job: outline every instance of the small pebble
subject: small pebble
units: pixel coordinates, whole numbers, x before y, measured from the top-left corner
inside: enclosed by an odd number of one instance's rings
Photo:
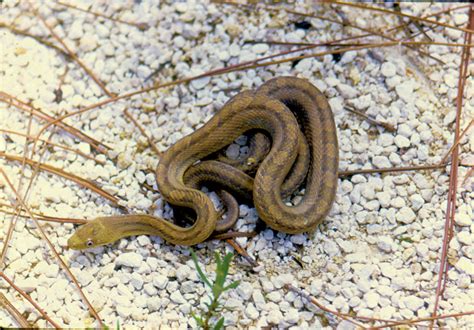
[[[121,253],[115,260],[116,267],[117,266],[137,267],[141,267],[140,266],[143,261],[143,257],[139,254],[133,252],[130,252],[126,253]]]
[[[384,62],[381,67],[381,73],[386,77],[391,77],[395,75],[396,73],[396,66],[390,62]]]

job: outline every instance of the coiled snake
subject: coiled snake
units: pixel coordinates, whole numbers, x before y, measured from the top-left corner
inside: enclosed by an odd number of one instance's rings
[[[335,123],[329,104],[323,94],[307,80],[290,77],[279,77],[268,81],[255,91],[241,93],[229,100],[217,114],[198,130],[180,140],[163,154],[156,171],[157,183],[163,198],[171,204],[194,209],[197,218],[191,227],[181,227],[163,219],[148,215],[131,215],[99,217],[80,227],[68,241],[68,246],[73,249],[83,249],[111,243],[121,238],[134,235],[157,235],[171,243],[181,245],[192,245],[205,241],[217,227],[219,215],[209,197],[195,187],[196,182],[204,180],[214,181],[222,185],[226,191],[238,191],[251,196],[259,216],[270,228],[287,233],[299,233],[313,230],[322,221],[329,211],[334,200],[337,184],[338,158],[338,147]],[[259,163],[254,179],[230,164],[206,159],[234,141],[237,137],[251,130],[259,130],[268,135],[271,141],[271,148]],[[295,207],[284,204],[281,196],[291,194],[304,179],[305,195]],[[193,166],[203,168],[193,171]],[[209,164],[212,169],[205,170]],[[192,177],[205,176],[197,179]]]

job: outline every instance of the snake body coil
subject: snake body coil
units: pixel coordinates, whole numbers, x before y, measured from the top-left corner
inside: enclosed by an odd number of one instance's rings
[[[174,205],[191,208],[196,212],[196,220],[192,226],[186,228],[175,225],[163,219],[147,215],[128,215],[97,218],[80,227],[68,241],[68,247],[75,249],[82,249],[111,243],[123,237],[142,234],[159,236],[172,244],[191,245],[205,241],[217,227],[218,215],[209,197],[191,184],[194,175],[205,175],[205,170],[192,172],[193,166],[198,167],[200,161],[220,150],[234,141],[238,136],[255,129],[263,132],[271,139],[271,148],[258,166],[254,179],[237,169],[219,173],[219,161],[213,175],[208,175],[210,181],[220,182],[228,191],[240,190],[242,194],[253,194],[253,201],[259,215],[271,228],[288,233],[298,233],[312,230],[322,221],[329,211],[334,200],[337,182],[338,150],[336,131],[332,112],[323,94],[307,81],[289,76],[270,80],[254,92],[243,92],[231,99],[209,122],[192,134],[180,140],[163,154],[156,172],[158,186],[164,199]],[[290,194],[305,180],[305,195],[297,206],[287,206],[282,202],[282,185],[288,181],[291,186],[283,194]],[[228,178],[237,170],[234,182]]]

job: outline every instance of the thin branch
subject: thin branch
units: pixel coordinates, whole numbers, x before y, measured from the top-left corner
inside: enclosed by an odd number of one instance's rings
[[[105,161],[99,160],[92,156],[88,155],[77,149],[71,148],[67,146],[51,142],[45,139],[37,139],[40,141],[48,145],[63,149],[77,154],[87,159],[88,159],[92,160],[101,165],[106,165]],[[0,132],[22,136],[28,139],[32,139],[36,138],[34,136],[10,130],[2,129],[0,129]]]
[[[400,325],[410,325],[426,321],[430,321],[443,319],[450,318],[457,318],[470,315],[474,315],[474,311],[467,311],[469,312],[464,312],[458,313],[448,314],[437,316],[428,317],[415,319],[411,320],[393,321],[384,325],[371,327],[370,329],[372,330],[390,328],[396,327]]]
[[[258,266],[258,264],[255,259],[254,259],[249,255],[245,249],[240,246],[236,241],[230,238],[229,238],[225,240],[227,241],[226,242],[233,247],[235,251],[241,255],[251,266],[256,267]]]
[[[0,272],[0,277],[1,277],[14,289],[34,306],[37,311],[42,315],[44,319],[48,321],[51,325],[57,329],[61,329],[61,327],[49,317],[45,311],[25,292],[13,283],[13,281],[9,278],[2,272]],[[0,168],[0,171],[4,172]]]
[[[347,51],[371,48],[386,47],[395,46],[399,44],[398,42],[392,42],[379,45],[342,48],[337,50],[298,56],[286,59],[258,64],[251,64],[246,66],[242,66],[229,68],[222,68],[218,69],[194,76],[180,79],[131,92],[121,95],[115,96],[70,113],[59,117],[44,125],[38,133],[36,137],[40,137],[50,126],[62,121],[67,118],[78,115],[105,105],[121,100],[130,98],[137,95],[143,94],[148,92],[189,82],[200,78],[213,76],[236,71],[253,69],[259,67],[279,64],[311,57],[323,56],[329,54],[342,53]],[[37,146],[33,145],[33,150],[35,150]]]
[[[32,213],[36,218],[37,220],[50,222],[63,223],[84,224],[88,222],[88,220],[73,218],[63,218],[55,217],[44,215],[38,213],[32,212]],[[2,212],[6,214],[18,216],[24,218],[29,219],[28,215],[24,214],[26,211],[23,209],[20,211],[24,213],[23,214],[19,214],[16,212],[9,211],[0,209],[0,212]]]
[[[344,108],[348,111],[349,111],[357,115],[362,117],[372,124],[379,126],[381,126],[390,132],[396,132],[396,128],[392,125],[388,123],[379,121],[372,118],[366,114],[357,110],[351,106],[347,105]]]
[[[366,10],[376,11],[388,14],[405,17],[409,18],[415,21],[420,21],[426,23],[432,24],[443,27],[461,31],[470,33],[474,33],[474,30],[470,29],[462,28],[436,21],[421,17],[419,17],[399,12],[392,11],[381,7],[376,7],[364,5],[363,4],[346,2],[334,0],[329,3],[333,4],[354,7]]]
[[[449,243],[453,235],[454,224],[456,208],[457,180],[459,160],[459,147],[456,142],[459,141],[460,133],[460,125],[462,110],[462,103],[465,85],[467,78],[467,72],[470,56],[470,47],[464,48],[461,55],[461,62],[459,70],[458,91],[456,101],[456,116],[455,133],[453,146],[455,146],[452,152],[452,162],[447,200],[447,208],[446,212],[443,242],[441,256],[441,262],[439,272],[434,306],[432,316],[436,316],[441,296],[444,291],[447,279],[447,274],[449,266],[447,259],[447,252]],[[474,31],[474,6],[471,5],[469,13],[469,28],[472,30],[466,30],[470,33],[465,33],[464,40],[464,44],[470,44],[472,39],[472,33],[469,31]],[[434,325],[432,321],[431,326]]]
[[[0,266],[4,264],[5,257],[9,247],[10,240],[12,239],[17,222],[19,216],[15,215],[9,225],[6,236],[4,240],[4,245],[2,251],[0,255]],[[26,164],[26,160],[28,156],[28,137],[24,143],[23,154],[23,158],[21,162],[21,168],[20,173],[21,173],[20,177],[18,181],[17,191],[21,191],[25,170]],[[27,136],[29,136],[31,132],[32,116],[31,111],[28,116]],[[19,214],[21,207],[20,203],[17,202],[14,207],[14,212]],[[25,193],[25,201],[28,194],[28,187]]]
[[[353,320],[353,316],[341,313],[335,310],[332,310],[326,307],[320,303],[314,298],[309,295],[302,290],[295,287],[287,283],[284,287],[300,295],[304,298],[311,303],[315,305],[322,310],[326,312],[336,316],[349,322],[363,329],[367,329],[367,327],[362,324],[358,322]]]
[[[51,242],[48,238],[42,226],[36,219],[24,201],[15,189],[8,177],[2,168],[0,168],[0,173],[3,177],[5,181],[15,195],[17,199],[22,205],[22,206],[28,213],[38,229],[40,234],[42,238],[47,244],[60,264],[61,267],[68,275],[77,288],[79,293],[88,307],[90,312],[96,319],[100,327],[104,327],[102,321],[95,309],[89,301],[82,290],[77,280],[58,253],[55,248]],[[9,284],[12,285],[13,283]]]
[[[338,173],[339,177],[343,177],[350,176],[357,174],[369,174],[376,173],[399,172],[412,171],[427,170],[431,170],[441,168],[445,168],[449,163],[443,163],[445,164],[423,165],[403,167],[384,168],[378,169],[365,169],[345,171],[339,171]]]
[[[42,170],[52,173],[64,178],[72,181],[81,186],[91,190],[95,192],[104,198],[105,198],[112,202],[114,205],[123,209],[124,207],[119,204],[119,199],[105,191],[90,181],[78,176],[71,173],[66,172],[61,169],[29,159],[25,159],[26,163],[32,166],[38,166]],[[0,152],[0,156],[13,161],[21,161],[25,158],[19,156],[7,154],[3,152]]]
[[[460,141],[469,130],[474,123],[474,119],[472,119],[465,129],[462,132],[455,140],[453,144],[445,155],[440,162],[440,163],[444,163],[447,159],[452,153],[455,147],[456,149],[460,143]]]
[[[15,307],[5,296],[4,294],[0,292],[0,307],[2,307],[8,312],[21,328],[32,328],[32,326],[27,320]]]
[[[80,8],[76,6],[59,1],[55,3],[75,10],[76,10],[93,15],[93,16],[100,17],[116,22],[128,25],[133,26],[141,30],[145,30],[149,28],[149,25],[146,23],[137,23],[124,20],[105,15],[101,13],[95,12],[88,10]]]
[[[103,90],[107,90],[103,82],[98,78],[94,74],[78,57],[54,31],[54,30],[46,21],[32,4],[30,7],[36,17],[37,17],[41,20],[43,24],[49,31],[54,39],[58,41],[74,61],[80,65],[99,87]]]
[[[70,55],[61,48],[54,44],[38,36],[34,35],[30,33],[25,30],[20,30],[16,28],[0,22],[0,28],[6,28],[10,30],[12,32],[16,34],[24,36],[33,38],[34,39],[38,42],[46,46],[54,49],[64,56],[69,60],[71,59]]]
[[[11,105],[20,110],[24,112],[31,113],[35,116],[49,123],[54,121],[55,119],[41,110],[30,105],[7,93],[0,91],[0,101]],[[102,153],[107,153],[107,149],[112,149],[104,144],[90,137],[79,130],[63,122],[57,121],[52,124],[55,125],[66,131],[66,132],[91,145],[95,149]]]
[[[156,146],[156,144],[152,141],[151,137],[147,134],[145,130],[133,116],[129,113],[127,109],[126,110],[125,108],[124,113],[129,120],[138,128],[141,133],[147,140],[150,146],[158,157],[162,156],[161,155],[161,153]]]

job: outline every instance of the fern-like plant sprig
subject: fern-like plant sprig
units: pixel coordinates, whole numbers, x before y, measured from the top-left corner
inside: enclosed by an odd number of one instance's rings
[[[225,285],[226,278],[228,274],[230,263],[233,257],[233,253],[229,253],[222,258],[216,251],[215,256],[216,264],[215,279],[213,283],[209,280],[200,267],[198,263],[197,257],[193,250],[191,250],[191,255],[195,265],[199,278],[203,281],[205,285],[211,289],[210,303],[204,302],[207,307],[207,311],[200,317],[193,312],[190,313],[198,325],[205,330],[211,329],[218,330],[223,328],[224,322],[224,317],[218,318],[218,313],[223,310],[222,309],[219,299],[222,293],[230,289],[234,289],[239,285],[239,281],[235,281],[226,286]],[[212,320],[218,319],[215,324],[212,324]]]

